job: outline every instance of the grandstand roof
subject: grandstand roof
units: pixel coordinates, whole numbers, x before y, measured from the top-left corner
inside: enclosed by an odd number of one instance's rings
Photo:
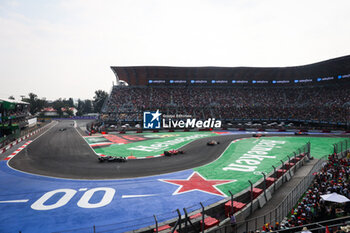
[[[29,103],[18,100],[6,99],[0,98],[0,102],[7,102],[16,104],[20,104],[29,105]]]
[[[201,82],[204,83],[220,83],[216,81],[220,81],[227,80],[228,83],[245,80],[249,82],[266,83],[276,83],[276,80],[291,80],[290,83],[295,82],[298,80],[312,79],[315,81],[323,81],[318,79],[326,79],[330,80],[331,76],[333,80],[341,79],[340,75],[347,77],[350,73],[350,55],[312,64],[300,66],[288,67],[268,67],[264,68],[260,67],[182,67],[160,66],[112,66],[111,68],[117,77],[117,81],[120,80],[126,81],[130,85],[147,85],[153,83],[163,84],[172,83],[184,83],[189,84],[195,82],[192,80],[207,80],[207,82]]]

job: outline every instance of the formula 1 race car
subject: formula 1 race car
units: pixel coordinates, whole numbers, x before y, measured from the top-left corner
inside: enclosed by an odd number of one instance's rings
[[[206,145],[211,146],[215,145],[220,144],[220,142],[213,140],[206,143],[208,144]]]
[[[164,151],[164,155],[167,156],[175,155],[179,154],[183,154],[184,152],[185,151],[178,150],[172,149],[174,150]]]
[[[66,131],[66,128],[60,128],[59,131]]]
[[[265,137],[266,135],[265,134],[257,133],[258,134],[253,134],[252,137]]]
[[[113,162],[125,162],[127,161],[126,157],[122,157],[110,156],[99,156],[98,160],[100,161],[98,162],[106,162],[104,161]]]
[[[299,132],[295,132],[294,135],[298,136],[305,135],[309,135],[308,132],[304,132],[300,131]]]

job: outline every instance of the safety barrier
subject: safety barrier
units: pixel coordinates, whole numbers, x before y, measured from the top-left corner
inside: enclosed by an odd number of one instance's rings
[[[308,175],[303,178],[300,182],[283,200],[276,208],[265,214],[261,216],[243,221],[237,221],[237,232],[244,232],[242,231],[248,232],[254,230],[260,229],[265,223],[270,222],[280,222],[290,211],[295,205],[299,199],[308,188],[312,181],[313,181],[314,177],[313,173],[317,171],[323,166],[324,160],[319,160],[314,166]],[[231,226],[227,224],[216,229],[210,232],[230,232]]]
[[[14,146],[23,141],[31,136],[35,135],[36,133],[40,132],[48,127],[51,123],[50,123],[38,129],[25,131],[21,132],[21,137],[15,139],[11,142],[2,148],[0,148],[0,154],[2,154],[6,152],[6,151],[10,149]]]
[[[336,154],[337,154],[342,157],[348,156],[347,152],[348,154],[350,147],[350,139],[346,139],[346,140],[339,142],[333,145],[335,155]],[[350,158],[350,155],[349,156]]]

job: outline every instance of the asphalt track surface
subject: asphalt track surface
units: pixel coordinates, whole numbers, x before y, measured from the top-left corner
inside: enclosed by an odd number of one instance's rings
[[[34,174],[60,178],[79,179],[120,179],[140,177],[169,173],[188,169],[204,165],[216,160],[233,140],[244,137],[250,137],[250,135],[234,135],[216,136],[197,140],[190,143],[181,148],[186,153],[168,157],[160,157],[149,159],[129,160],[125,163],[111,162],[100,163],[96,154],[85,141],[73,125],[73,121],[62,121],[35,140],[13,158],[9,162],[9,166],[17,170]],[[210,140],[216,140],[220,142],[220,145],[210,146],[205,145]],[[60,131],[63,127],[67,130]]]

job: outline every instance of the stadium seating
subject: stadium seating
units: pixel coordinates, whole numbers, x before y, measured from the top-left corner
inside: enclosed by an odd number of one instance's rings
[[[163,114],[187,114],[200,119],[214,118],[219,119],[276,119],[280,118],[289,119],[312,120],[332,122],[346,122],[350,121],[349,107],[350,105],[350,96],[347,92],[348,88],[339,88],[339,86],[283,87],[262,87],[258,88],[250,87],[241,88],[227,87],[215,87],[211,86],[205,87],[171,87],[167,86],[159,87],[123,87],[115,86],[104,108],[104,113],[108,113],[110,120],[123,121],[141,121],[143,111],[160,109]]]

